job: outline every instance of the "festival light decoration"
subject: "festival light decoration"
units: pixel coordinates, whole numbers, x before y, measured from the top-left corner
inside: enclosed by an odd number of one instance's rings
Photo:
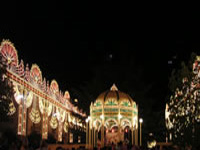
[[[55,130],[58,126],[59,133],[58,140],[61,141],[62,131],[67,131],[69,127],[68,118],[66,121],[66,113],[70,114],[69,116],[74,120],[70,122],[70,127],[73,128],[74,126],[83,127],[83,125],[76,120],[76,118],[71,115],[72,112],[82,117],[86,117],[86,113],[84,113],[76,107],[70,102],[70,95],[68,91],[63,94],[59,89],[58,83],[53,79],[50,85],[49,82],[42,78],[42,72],[37,64],[33,64],[30,69],[28,64],[24,64],[23,60],[20,60],[20,64],[19,62],[17,52],[14,46],[11,42],[7,40],[3,40],[0,45],[0,53],[2,54],[3,58],[7,64],[7,77],[12,81],[14,88],[14,96],[15,100],[9,105],[10,110],[8,115],[13,115],[16,111],[17,106],[18,108],[18,135],[26,135],[27,124],[26,120],[28,120],[27,117],[29,117],[31,121],[35,124],[40,123],[42,118],[42,138],[47,140],[48,134],[48,124]],[[27,112],[31,112],[28,115]],[[31,111],[26,111],[29,109]],[[54,110],[52,109],[57,108]],[[49,118],[50,116],[50,122]]]
[[[182,86],[176,89],[174,93],[170,98],[169,102],[166,105],[165,114],[166,126],[169,131],[171,137],[171,133],[173,133],[173,140],[177,140],[177,141],[184,138],[188,139],[189,135],[191,140],[198,131],[197,128],[199,126],[200,120],[200,57],[198,56],[197,56],[195,61],[193,64],[193,70],[191,79],[186,78],[188,77],[183,78],[182,82]],[[187,134],[185,134],[186,132],[187,130]]]
[[[57,107],[53,106],[53,110],[52,115],[50,122],[50,127],[51,125],[52,129],[56,129],[58,125],[57,117],[56,114],[56,110],[55,112],[56,108]]]
[[[95,135],[97,130],[97,133],[100,129],[101,131],[101,145],[103,148],[104,144],[104,139],[105,135],[104,130],[104,126],[106,129],[106,135],[107,141],[112,140],[108,138],[115,138],[115,142],[124,139],[119,139],[120,137],[123,138],[122,136],[122,132],[130,131],[125,129],[128,125],[129,128],[132,133],[132,144],[134,144],[138,145],[138,113],[138,109],[135,102],[132,99],[129,95],[119,91],[115,84],[113,84],[109,91],[104,92],[98,96],[98,97],[94,103],[95,104],[91,103],[90,110],[90,115],[91,117],[87,119],[87,122],[89,122],[89,126],[87,130],[89,137],[86,144],[89,145],[89,148],[96,146],[97,140]],[[115,129],[117,129],[116,132],[115,131],[114,133]],[[133,135],[135,135],[134,139]]]
[[[38,97],[34,95],[33,100],[34,98],[33,103],[33,105],[30,114],[29,112],[29,117],[32,122],[36,124],[38,124],[41,120],[40,114],[38,109],[38,105],[39,97]]]
[[[9,111],[8,115],[10,115],[10,116],[14,114],[16,111],[16,109],[13,102],[12,101],[9,105]]]
[[[0,49],[1,53],[6,60],[7,64],[10,65],[11,65],[16,67],[18,64],[18,57],[17,52],[14,46],[11,42],[7,40],[3,40],[1,44]]]

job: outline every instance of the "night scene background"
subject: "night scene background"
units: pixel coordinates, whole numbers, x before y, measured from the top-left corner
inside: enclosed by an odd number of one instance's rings
[[[3,39],[8,39],[13,42],[18,52],[19,58],[30,65],[34,63],[38,64],[42,72],[43,77],[50,81],[56,79],[62,91],[69,90],[73,103],[81,108],[89,115],[89,104],[96,99],[99,94],[107,90],[115,83],[119,90],[129,94],[136,102],[139,106],[139,117],[143,118],[144,133],[155,132],[162,134],[165,129],[164,118],[165,105],[168,100],[169,93],[168,82],[172,69],[180,67],[181,61],[188,62],[192,51],[200,55],[199,23],[199,12],[195,9],[191,10],[184,8],[170,8],[141,6],[130,4],[107,4],[106,6],[102,4],[95,4],[96,7],[90,7],[90,4],[86,2],[76,3],[62,3],[55,1],[52,3],[32,3],[24,5],[19,2],[9,6],[9,11],[2,12],[0,27],[0,42]],[[78,99],[78,103],[74,102],[75,97]]]

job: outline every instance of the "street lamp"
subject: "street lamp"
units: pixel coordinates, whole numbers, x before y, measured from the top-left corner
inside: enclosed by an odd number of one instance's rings
[[[88,145],[88,123],[89,119],[87,117],[85,121],[86,121],[86,148],[89,148],[87,147]]]
[[[142,146],[142,127],[143,119],[141,118],[139,119],[140,127],[140,146]]]
[[[88,118],[86,118],[85,122],[86,120],[86,148],[90,148],[89,147],[90,143],[89,145],[90,137],[90,131],[89,122],[91,118],[89,115]]]

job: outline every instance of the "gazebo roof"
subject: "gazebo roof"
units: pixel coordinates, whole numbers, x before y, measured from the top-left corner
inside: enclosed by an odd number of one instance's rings
[[[111,88],[109,89],[111,90],[108,90],[102,93],[97,97],[96,102],[99,101],[104,102],[104,103],[108,101],[116,102],[118,103],[122,101],[126,101],[130,102],[131,105],[134,102],[132,98],[127,94],[118,90],[117,86],[114,83]]]

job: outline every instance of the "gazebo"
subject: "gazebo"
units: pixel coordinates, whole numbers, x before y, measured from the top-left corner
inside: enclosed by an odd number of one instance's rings
[[[88,148],[92,148],[100,144],[103,148],[105,144],[106,145],[113,143],[117,143],[121,141],[125,141],[130,142],[133,144],[138,145],[138,107],[131,97],[127,94],[123,92],[119,91],[115,84],[113,84],[113,86],[108,90],[104,92],[99,95],[94,103],[92,101],[90,108],[90,115],[86,120],[87,124],[86,139],[86,144]]]

